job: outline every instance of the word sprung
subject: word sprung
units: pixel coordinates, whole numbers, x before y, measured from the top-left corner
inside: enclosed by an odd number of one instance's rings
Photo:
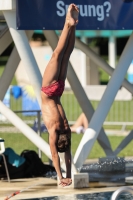
[[[106,1],[102,4],[104,5],[77,5],[79,9],[79,13],[81,17],[96,17],[98,21],[102,21],[106,18],[104,17],[109,17],[109,13],[111,9],[111,3],[108,1]],[[69,5],[65,5],[65,4],[62,0],[58,1],[56,5],[57,7],[57,12],[56,12],[59,17],[61,17],[65,16]]]

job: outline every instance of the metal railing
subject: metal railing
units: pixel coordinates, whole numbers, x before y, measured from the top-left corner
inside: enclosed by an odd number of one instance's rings
[[[110,200],[116,200],[118,196],[122,193],[126,192],[127,193],[133,194],[133,188],[124,186],[125,187],[122,187],[115,191],[112,195]]]
[[[37,125],[36,128],[37,128],[36,131],[39,136],[41,136],[41,110],[30,110],[26,111],[28,110],[24,110],[22,111],[13,111],[17,114],[19,114],[32,113],[32,114],[35,113]],[[24,120],[26,124],[32,125],[31,124],[33,125],[35,121],[36,120],[31,119],[33,120],[27,119],[25,118]],[[42,154],[40,149],[38,149],[38,154],[41,159],[42,155]]]
[[[125,130],[127,126],[131,128],[129,129],[133,129],[133,111],[132,113],[133,107],[133,99],[126,101],[114,101],[106,118],[104,124],[107,128],[108,130],[108,127],[114,129],[118,127],[119,128],[123,131]],[[67,116],[69,122],[74,123],[82,111],[79,105],[77,100],[74,95],[72,91],[65,91],[63,94],[62,98],[61,100]],[[97,109],[99,102],[100,101],[95,101],[91,100],[91,103],[95,111]],[[71,109],[68,109],[69,108]]]
[[[132,113],[133,107],[133,99],[131,99],[127,101],[114,101],[106,118],[104,124],[106,127],[106,129],[118,129],[118,128],[122,130],[123,131],[125,130],[127,126],[130,127],[130,130],[133,129],[133,111]],[[82,112],[82,109],[81,109],[77,100],[72,90],[65,90],[62,96],[61,101],[66,114],[67,118],[70,123],[70,124],[74,123]],[[22,110],[22,99],[21,97],[17,99],[15,99],[11,94],[10,106],[11,110]],[[95,111],[97,109],[99,102],[100,101],[92,101],[91,99],[91,103]],[[28,120],[27,117],[23,117],[23,121]]]

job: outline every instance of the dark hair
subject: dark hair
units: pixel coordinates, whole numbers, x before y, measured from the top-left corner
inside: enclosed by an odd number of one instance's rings
[[[60,152],[66,152],[69,148],[71,144],[71,141],[69,136],[67,135],[69,134],[62,133],[64,134],[59,134],[57,144],[57,148],[58,152],[62,153]]]

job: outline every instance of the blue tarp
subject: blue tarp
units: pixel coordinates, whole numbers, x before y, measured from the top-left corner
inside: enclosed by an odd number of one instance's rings
[[[13,149],[9,148],[6,148],[4,154],[4,155],[8,157],[8,162],[13,166],[18,167],[22,165],[25,161],[25,158],[22,157],[15,153]],[[0,156],[0,161],[2,158],[2,156]]]

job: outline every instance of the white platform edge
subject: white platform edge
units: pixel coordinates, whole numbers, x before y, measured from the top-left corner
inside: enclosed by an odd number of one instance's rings
[[[0,8],[1,12],[3,10],[15,10],[16,8],[16,0],[0,0]]]

